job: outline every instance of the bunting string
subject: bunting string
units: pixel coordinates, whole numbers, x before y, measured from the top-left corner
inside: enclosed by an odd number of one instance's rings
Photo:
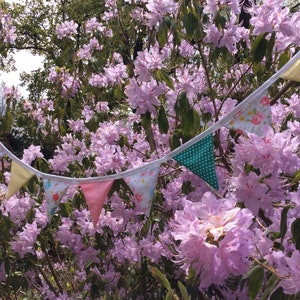
[[[293,66],[293,71],[287,74],[296,74],[298,77],[299,71],[298,71],[300,64],[300,51],[299,51],[279,70],[264,83],[247,97],[240,103],[232,109],[233,110],[206,130],[185,143],[172,151],[163,157],[147,163],[141,166],[115,174],[83,178],[65,177],[66,176],[45,173],[38,170],[27,164],[21,160],[12,153],[0,142],[0,154],[4,153],[14,161],[28,171],[41,178],[72,184],[78,184],[92,182],[101,182],[120,179],[140,173],[150,168],[166,162],[172,158],[178,155],[182,152],[222,127],[228,125],[237,114],[245,109],[249,104],[257,99],[264,91],[284,74]],[[296,78],[291,77],[292,81]],[[296,62],[296,71],[294,65]]]

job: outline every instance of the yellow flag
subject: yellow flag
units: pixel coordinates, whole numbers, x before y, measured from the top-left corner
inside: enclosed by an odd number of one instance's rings
[[[5,198],[8,199],[22,187],[34,174],[15,162],[13,161],[12,160],[11,169],[11,174],[7,192]]]
[[[287,71],[280,76],[281,78],[289,80],[296,81],[300,82],[300,59],[298,59]]]

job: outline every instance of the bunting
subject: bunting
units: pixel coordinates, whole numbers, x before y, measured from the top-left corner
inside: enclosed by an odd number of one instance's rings
[[[111,181],[100,182],[86,183],[81,183],[80,186],[82,191],[84,195],[90,212],[93,224],[96,227],[102,208],[109,192],[113,183],[112,179]]]
[[[6,196],[5,198],[8,199],[20,189],[34,174],[20,165],[18,164],[14,161],[12,161],[11,166],[11,173],[7,191]]]
[[[62,198],[65,194],[69,186],[69,184],[64,182],[60,182],[55,180],[48,179],[44,179],[43,182],[44,189],[45,193],[47,208],[47,212],[48,218],[50,221],[55,212]]]
[[[151,208],[157,182],[158,176],[160,169],[160,164],[159,164],[142,171],[131,176],[125,177],[124,180],[130,188],[134,196],[133,200],[136,206],[140,208],[144,214],[148,217],[150,213]]]
[[[65,193],[70,183],[75,183],[80,186],[85,197],[89,208],[94,226],[97,224],[103,205],[114,180],[124,179],[133,193],[136,205],[140,207],[147,216],[149,215],[156,186],[160,165],[171,159],[175,159],[176,161],[189,169],[208,183],[213,188],[218,189],[218,183],[214,163],[214,155],[213,138],[212,134],[223,126],[226,126],[241,133],[245,131],[263,135],[263,126],[271,123],[271,118],[270,101],[266,94],[268,87],[281,77],[282,78],[294,81],[300,81],[300,50],[292,59],[258,88],[248,96],[221,119],[201,133],[179,147],[162,157],[149,163],[130,170],[123,171],[118,173],[90,178],[73,178],[57,175],[44,173],[23,162],[10,151],[0,141],[0,157],[6,154],[12,161],[11,172],[11,176],[6,196],[7,200],[17,191],[34,175],[43,178],[43,180],[47,203],[47,212],[50,217],[53,215],[61,199]]]
[[[241,134],[244,134],[245,131],[257,134],[259,136],[263,136],[263,129],[265,125],[270,125],[272,121],[271,114],[270,104],[270,100],[267,95],[265,90],[256,97],[255,101],[249,103],[246,107],[239,111],[237,113],[230,121],[226,127],[232,129]]]
[[[174,157],[175,160],[186,167],[204,180],[211,186],[216,189],[218,189],[218,183],[215,170],[214,159],[213,137],[212,133],[180,153]]]
[[[289,69],[280,76],[282,78],[288,80],[296,81],[300,82],[300,59],[298,59]]]

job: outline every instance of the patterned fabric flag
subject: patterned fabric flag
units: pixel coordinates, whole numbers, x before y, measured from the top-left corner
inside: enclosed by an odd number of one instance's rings
[[[158,176],[160,169],[160,164],[158,164],[138,173],[131,176],[125,177],[124,180],[130,188],[134,196],[134,202],[136,206],[140,208],[147,217],[149,216],[152,204],[152,200],[154,195]]]
[[[270,125],[272,121],[271,114],[270,103],[270,99],[266,95],[266,91],[264,91],[254,100],[256,101],[251,102],[244,108],[235,115],[229,122],[226,126],[227,128],[232,129],[241,134],[244,134],[245,131],[257,134],[259,136],[263,136],[263,129],[265,125]]]
[[[54,214],[62,198],[65,194],[69,186],[69,184],[68,183],[47,179],[43,179],[43,182],[46,200],[47,206],[47,211],[48,219],[50,220]]]
[[[282,78],[287,80],[298,81],[299,83],[300,79],[300,59],[298,59],[287,71],[280,76]]]
[[[85,197],[91,216],[93,224],[96,227],[101,211],[108,194],[113,183],[113,181],[107,181],[105,182],[81,183],[80,186]]]
[[[6,196],[5,198],[8,199],[20,189],[34,174],[20,165],[18,164],[14,161],[12,161],[11,166],[11,173],[7,191]]]
[[[4,156],[5,152],[1,147],[1,143],[0,146],[0,158],[2,158]]]
[[[214,159],[213,136],[210,134],[198,142],[194,144],[188,148],[177,155],[173,157],[176,161],[183,165],[207,182],[211,186],[216,189],[218,189],[218,183],[215,170]]]

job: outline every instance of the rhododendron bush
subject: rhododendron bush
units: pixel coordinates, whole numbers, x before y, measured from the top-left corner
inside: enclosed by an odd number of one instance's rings
[[[5,299],[298,299],[300,274],[300,100],[298,79],[279,78],[267,88],[260,104],[266,108],[270,103],[271,120],[257,133],[221,125],[213,134],[213,154],[218,188],[176,160],[160,160],[214,125],[275,74],[298,52],[300,45],[300,5],[287,4],[281,0],[243,1],[154,0],[52,1],[27,0],[25,4],[9,4],[1,2],[0,21],[1,69],[11,68],[11,55],[21,48],[44,57],[43,67],[21,77],[29,93],[21,96],[16,88],[6,87],[2,90],[1,143],[9,150],[1,152],[0,255],[0,298]],[[26,165],[40,172],[71,179],[61,198],[55,193],[57,207],[52,205],[50,214],[46,191],[51,184],[34,175],[7,198],[8,186],[14,177],[11,152]],[[107,195],[99,196],[103,201],[87,203],[95,194],[85,193],[91,185],[77,184],[77,179],[122,174],[148,164],[154,167],[157,160],[163,163],[136,176],[156,176],[155,188],[137,188],[135,178],[120,177],[107,183]],[[252,126],[261,124],[265,116],[253,108],[255,115],[248,116]],[[150,211],[142,205],[145,196],[151,198]],[[240,115],[239,123],[248,118]]]

